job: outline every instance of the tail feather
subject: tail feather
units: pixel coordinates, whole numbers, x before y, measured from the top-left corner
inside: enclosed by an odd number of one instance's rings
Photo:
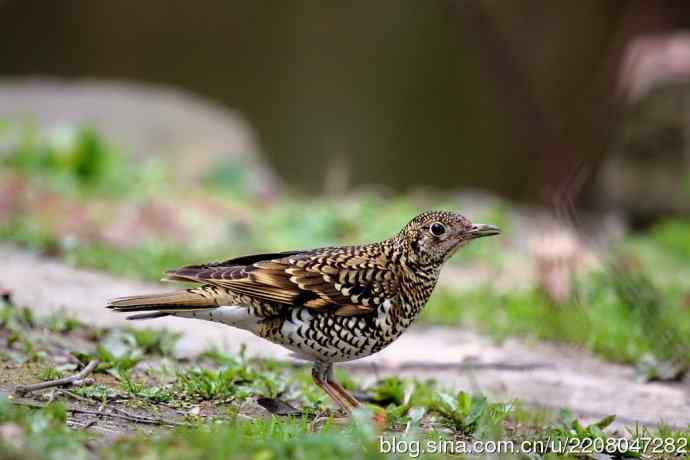
[[[135,320],[152,319],[169,316],[173,313],[166,312],[162,312],[158,311],[157,312],[143,313],[138,314],[130,315],[125,318],[128,320]]]
[[[252,314],[248,308],[233,304],[230,298],[221,294],[215,286],[207,285],[169,293],[132,296],[112,299],[106,307],[119,312],[134,313],[127,316],[127,320],[143,320],[171,316],[219,322],[256,333],[265,318]]]
[[[141,295],[124,297],[113,299],[108,303],[107,308],[124,312],[143,312],[147,311],[164,312],[173,312],[190,310],[216,308],[218,306],[214,298],[205,295],[192,289],[163,294]]]

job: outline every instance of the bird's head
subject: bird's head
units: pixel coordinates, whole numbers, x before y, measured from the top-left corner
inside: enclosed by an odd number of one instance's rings
[[[460,214],[448,211],[428,211],[417,216],[404,227],[400,234],[403,246],[409,258],[417,263],[425,265],[440,265],[450,258],[459,248],[478,238],[501,234],[497,226],[483,224],[474,224]]]

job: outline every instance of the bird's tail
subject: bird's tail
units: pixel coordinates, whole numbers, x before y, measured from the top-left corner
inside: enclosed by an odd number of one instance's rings
[[[149,312],[143,314],[131,315],[126,319],[147,319],[156,318],[186,311],[214,309],[218,307],[215,298],[208,293],[202,288],[197,288],[161,294],[141,295],[117,298],[109,301],[107,308],[120,312]]]

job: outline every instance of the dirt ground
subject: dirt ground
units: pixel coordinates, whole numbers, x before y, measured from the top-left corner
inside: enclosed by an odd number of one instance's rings
[[[499,344],[472,331],[447,328],[417,326],[413,328],[387,349],[371,357],[346,365],[352,373],[365,382],[381,376],[394,375],[424,379],[435,378],[445,386],[468,390],[479,390],[499,400],[519,399],[525,403],[552,408],[568,408],[575,414],[585,419],[595,419],[616,413],[618,426],[635,424],[652,425],[662,422],[686,429],[690,421],[690,382],[643,382],[632,367],[608,363],[580,350],[556,344],[528,342],[512,338]],[[55,260],[48,259],[8,246],[0,246],[0,258],[3,262],[0,284],[11,291],[15,304],[32,308],[37,315],[62,310],[89,324],[115,326],[127,322],[124,318],[103,308],[107,299],[123,295],[156,291],[170,287],[115,278],[105,274],[74,268]],[[247,333],[218,324],[173,318],[162,318],[154,321],[126,323],[138,327],[166,328],[185,333],[178,346],[181,355],[192,356],[214,345],[230,351],[237,351],[243,343],[249,355],[288,359],[286,351]],[[10,383],[0,381],[0,390],[9,391]],[[87,413],[83,422],[88,423]]]

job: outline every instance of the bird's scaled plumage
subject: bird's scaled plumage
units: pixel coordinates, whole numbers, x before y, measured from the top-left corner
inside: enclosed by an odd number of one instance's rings
[[[439,277],[441,266],[461,247],[476,238],[499,234],[499,229],[491,225],[473,224],[460,214],[443,211],[430,211],[415,217],[399,233],[384,241],[363,245],[252,255],[215,263],[185,267],[166,272],[166,280],[200,283],[198,287],[165,294],[124,297],[112,300],[107,307],[117,311],[133,313],[128,319],[149,319],[168,315],[220,322],[243,329],[292,350],[297,356],[314,362],[313,378],[343,410],[349,411],[359,403],[333,379],[332,364],[368,356],[391,344],[414,320],[429,298]]]

